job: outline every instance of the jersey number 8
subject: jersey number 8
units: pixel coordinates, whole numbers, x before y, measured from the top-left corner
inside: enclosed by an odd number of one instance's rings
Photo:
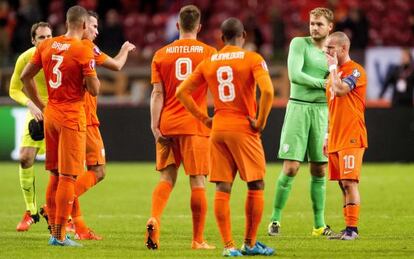
[[[230,102],[234,100],[236,95],[235,94],[235,88],[233,82],[232,84],[233,78],[233,71],[231,67],[229,66],[222,66],[220,67],[219,67],[216,73],[217,75],[217,81],[219,82],[218,89],[219,95],[219,99],[223,102]],[[224,74],[228,75],[226,76],[228,77],[224,78]],[[228,92],[226,94],[225,90],[227,88]]]
[[[52,58],[50,58],[54,61],[56,61],[56,63],[53,68],[53,73],[56,77],[56,81],[52,81],[50,78],[49,83],[50,87],[55,89],[59,87],[61,85],[62,81],[62,73],[60,69],[59,68],[63,61],[63,58],[65,57],[58,55],[52,55]]]

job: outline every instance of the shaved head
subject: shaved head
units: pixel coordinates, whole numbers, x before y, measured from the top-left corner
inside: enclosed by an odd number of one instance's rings
[[[244,27],[242,23],[239,19],[232,17],[227,19],[221,24],[221,29],[222,33],[223,41],[228,42],[234,41],[237,37],[242,37],[244,32]]]
[[[340,46],[346,46],[347,49],[351,48],[350,47],[350,40],[347,35],[343,32],[338,31],[329,35],[330,40],[331,39],[334,39],[337,45],[338,44]]]

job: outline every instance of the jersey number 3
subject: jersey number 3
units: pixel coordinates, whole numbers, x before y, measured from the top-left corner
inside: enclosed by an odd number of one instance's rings
[[[233,79],[233,71],[231,67],[229,66],[223,66],[219,67],[216,73],[217,75],[217,80],[219,84],[218,86],[219,98],[222,102],[230,102],[234,100],[236,96],[234,84],[232,83]],[[224,78],[225,73],[226,74],[226,78]],[[226,89],[227,87],[227,91],[226,93]]]
[[[56,61],[56,63],[53,68],[53,71],[52,71],[55,76],[56,81],[52,81],[54,80],[50,79],[49,82],[50,87],[55,89],[59,87],[61,85],[62,81],[62,73],[60,69],[59,68],[63,61],[63,58],[65,57],[58,55],[52,55],[52,58],[50,58],[54,61]]]

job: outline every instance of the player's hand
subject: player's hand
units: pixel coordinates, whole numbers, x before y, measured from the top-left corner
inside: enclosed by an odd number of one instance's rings
[[[328,63],[328,67],[332,65],[338,65],[338,61],[336,51],[333,56],[332,56],[327,53],[325,53]]]
[[[210,117],[209,117],[202,123],[206,124],[204,125],[210,129],[212,128],[213,119]]]
[[[258,128],[257,121],[257,120],[253,118],[252,118],[249,116],[247,116],[247,118],[249,121],[251,127],[254,131],[261,132],[263,131],[263,128],[259,127]]]
[[[160,131],[159,128],[157,128],[152,130],[153,132],[154,138],[156,143],[159,143],[165,145],[170,143],[170,139],[163,136]]]
[[[323,155],[327,157],[328,157],[328,151],[327,153],[328,147],[328,137],[326,136],[324,140],[323,147]]]
[[[129,52],[135,50],[136,48],[136,46],[128,41],[125,41],[122,46],[122,47],[120,48],[125,49]]]
[[[27,104],[27,106],[29,110],[33,116],[36,121],[42,121],[43,119],[43,114],[41,110],[30,100],[29,100]]]

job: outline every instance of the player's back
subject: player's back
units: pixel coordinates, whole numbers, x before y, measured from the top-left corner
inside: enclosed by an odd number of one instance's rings
[[[84,95],[85,91],[84,80],[84,76],[96,76],[95,68],[95,61],[92,54],[92,51],[82,44],[82,41],[64,36],[59,36],[44,41],[38,47],[32,60],[34,63],[42,66],[44,71],[48,89],[49,100],[47,108],[50,111],[49,114],[69,127],[73,128],[77,128],[85,123],[84,104]]]
[[[340,97],[334,95],[332,91],[331,83],[329,80],[327,87],[327,94],[329,113],[329,134],[330,132],[329,152],[335,152],[344,148],[361,147],[367,147],[367,134],[364,117],[367,80],[366,73],[363,67],[354,61],[350,60],[339,67],[338,71],[342,72],[341,76],[342,80],[349,83],[353,89],[345,95]]]
[[[180,39],[163,47],[155,53],[152,64],[152,83],[162,83],[164,90],[164,104],[160,120],[160,130],[165,135],[183,135],[187,134],[208,135],[209,133],[208,129],[188,112],[175,96],[176,89],[181,82],[187,78],[202,60],[211,56],[217,50],[195,39]],[[193,93],[193,97],[197,104],[206,110],[207,108],[207,92],[206,88],[202,87]]]
[[[207,80],[209,88],[214,98],[214,104],[215,110],[214,115],[213,130],[226,131],[241,131],[253,133],[247,117],[256,118],[256,79],[264,74],[268,74],[266,63],[260,55],[256,53],[248,51],[236,46],[227,45],[216,54],[209,59],[205,60],[200,67],[200,71],[203,77]]]

